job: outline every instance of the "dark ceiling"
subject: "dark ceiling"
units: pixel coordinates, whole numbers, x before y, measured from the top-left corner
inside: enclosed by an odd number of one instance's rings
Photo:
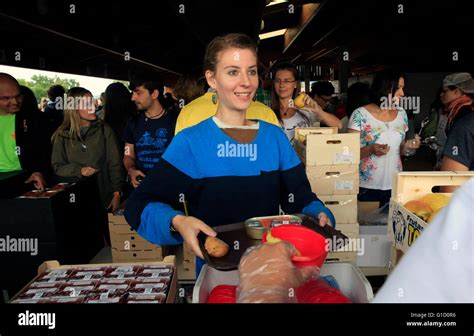
[[[408,72],[474,71],[472,33],[474,29],[474,20],[471,1],[402,1],[386,0],[352,1],[330,0],[318,2],[298,0],[266,7],[266,0],[178,0],[123,2],[108,0],[73,0],[61,3],[47,0],[25,1],[19,0],[0,3],[0,64],[127,80],[130,70],[137,67],[158,70],[170,83],[181,74],[200,73],[205,46],[213,37],[230,32],[243,32],[257,39],[259,33],[288,28],[286,35],[263,40],[259,44],[260,60],[268,67],[278,60],[291,60],[298,64],[311,65],[313,79],[337,76],[344,50],[348,52],[349,69],[354,74],[370,73],[382,68],[396,66]],[[453,59],[453,52],[458,52],[458,60]],[[264,29],[259,31],[263,19]],[[316,70],[316,66],[322,67],[320,72]]]

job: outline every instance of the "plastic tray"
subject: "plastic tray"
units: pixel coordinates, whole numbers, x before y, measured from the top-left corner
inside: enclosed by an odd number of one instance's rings
[[[325,263],[321,269],[321,276],[326,276],[331,275],[337,280],[339,287],[343,294],[349,298],[354,303],[370,303],[373,299],[373,291],[369,282],[360,270],[353,263]],[[204,265],[194,287],[193,294],[193,303],[206,303],[210,292],[218,285],[238,285],[239,281],[238,271],[236,270],[229,272],[220,271],[205,265]]]

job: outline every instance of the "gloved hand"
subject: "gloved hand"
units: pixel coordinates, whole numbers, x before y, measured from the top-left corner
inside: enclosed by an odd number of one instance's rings
[[[291,260],[296,253],[296,248],[290,243],[285,241],[274,244],[265,244],[250,248],[244,254],[239,265],[239,270],[240,282],[237,291],[237,303],[297,303],[295,289],[311,278],[318,278],[320,269],[317,266],[300,268],[295,267]]]

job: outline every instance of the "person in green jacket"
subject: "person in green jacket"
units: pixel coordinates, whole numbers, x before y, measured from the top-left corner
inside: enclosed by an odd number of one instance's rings
[[[55,132],[52,137],[53,146],[52,155],[52,165],[55,174],[64,177],[75,177],[97,175],[98,186],[101,200],[106,208],[113,211],[119,208],[123,183],[122,164],[118,143],[115,135],[111,127],[99,120],[95,114],[94,100],[92,94],[86,89],[79,87],[74,87],[67,92],[62,102],[64,106],[64,120],[62,124]]]

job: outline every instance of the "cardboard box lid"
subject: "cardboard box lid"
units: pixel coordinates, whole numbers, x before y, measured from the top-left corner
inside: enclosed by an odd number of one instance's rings
[[[306,140],[307,135],[312,134],[338,134],[338,128],[336,127],[310,127],[308,128],[296,128],[295,131],[295,139],[302,143]]]

